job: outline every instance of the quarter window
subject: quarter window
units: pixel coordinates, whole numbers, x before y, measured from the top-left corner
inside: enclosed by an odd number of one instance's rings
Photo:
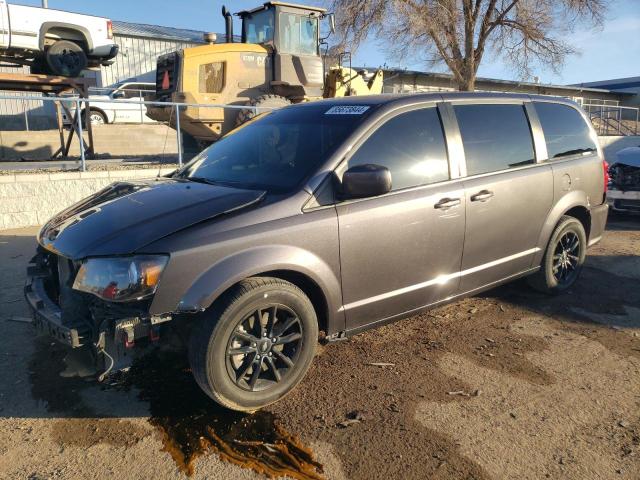
[[[591,136],[591,132],[586,122],[576,109],[569,106],[555,103],[539,102],[534,102],[535,108],[540,121],[545,138],[547,148],[548,158],[552,160],[568,156],[582,154],[588,154],[596,151],[596,146]]]
[[[224,62],[214,62],[212,63],[200,65],[199,70],[199,93],[218,93],[222,92],[224,85],[224,75],[225,73]]]
[[[454,109],[458,122],[463,141],[467,170],[467,175],[473,175],[504,170],[530,164],[535,163],[535,157],[531,132],[523,105],[487,105],[455,105]]]
[[[348,161],[348,168],[363,164],[375,164],[387,167],[391,172],[393,190],[433,183],[449,179],[448,161],[444,136],[438,112],[435,107],[416,110],[401,114],[388,121],[375,131]]]

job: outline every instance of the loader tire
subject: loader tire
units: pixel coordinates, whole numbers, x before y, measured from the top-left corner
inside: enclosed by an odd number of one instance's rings
[[[289,105],[292,103],[286,98],[278,95],[270,94],[266,94],[252,99],[247,103],[247,106],[256,107],[260,107],[281,108]],[[239,126],[254,118],[260,114],[268,110],[256,111],[252,109],[244,109],[239,111],[236,121],[236,126]]]

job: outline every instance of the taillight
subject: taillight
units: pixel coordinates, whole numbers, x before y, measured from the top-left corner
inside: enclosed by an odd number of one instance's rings
[[[107,20],[107,38],[109,39],[113,39],[113,27],[112,22],[111,20]]]
[[[608,185],[610,180],[609,169],[609,164],[605,161],[607,160],[603,160],[604,181],[604,192],[605,194],[608,190]]]

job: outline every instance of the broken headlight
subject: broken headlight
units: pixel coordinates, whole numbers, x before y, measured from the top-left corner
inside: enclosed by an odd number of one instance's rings
[[[124,302],[143,299],[154,294],[157,288],[161,274],[167,264],[169,256],[163,255],[140,255],[128,257],[111,257],[89,258],[83,261],[78,271],[73,285],[73,289],[93,294],[107,301]]]

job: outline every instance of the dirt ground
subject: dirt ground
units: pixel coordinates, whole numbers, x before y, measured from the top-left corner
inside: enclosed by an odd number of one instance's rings
[[[25,266],[33,252],[35,228],[0,232],[0,326],[0,478],[187,478],[232,479],[264,478],[265,474],[302,478],[351,479],[610,479],[640,479],[640,218],[617,217],[611,220],[602,243],[591,249],[582,277],[570,293],[551,298],[533,292],[521,281],[355,337],[348,341],[320,348],[311,371],[292,394],[266,411],[249,416],[220,410],[199,392],[179,351],[160,351],[140,362],[128,375],[116,378],[109,387],[65,376],[64,351],[44,339],[34,337],[21,292]]]

